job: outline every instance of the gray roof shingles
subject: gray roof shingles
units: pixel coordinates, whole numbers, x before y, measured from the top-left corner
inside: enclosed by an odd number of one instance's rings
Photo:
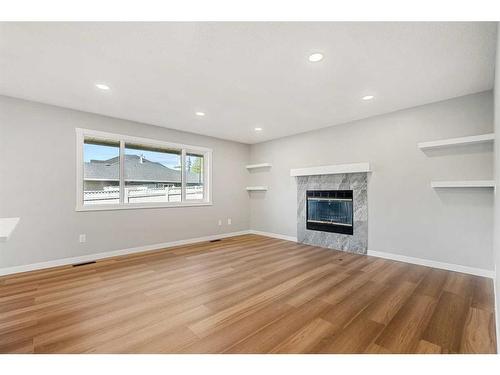
[[[150,161],[144,158],[141,164],[140,156],[134,155],[125,155],[125,180],[158,182],[169,183],[181,183],[181,174],[180,170],[171,169],[159,163]],[[93,160],[84,163],[84,180],[94,180],[119,181],[119,158],[115,157],[104,161],[98,160]],[[187,172],[187,179],[188,183],[200,183],[201,175],[191,172]]]

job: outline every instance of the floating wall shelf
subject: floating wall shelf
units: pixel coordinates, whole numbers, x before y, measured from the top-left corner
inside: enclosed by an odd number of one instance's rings
[[[6,242],[18,224],[20,219],[21,218],[0,218],[0,242]]]
[[[305,168],[291,169],[289,174],[294,177],[301,176],[322,175],[335,174],[358,173],[365,172],[371,172],[370,165],[367,161],[364,163],[342,164],[334,165],[321,166]]]
[[[483,143],[487,143],[494,142],[495,133],[491,133],[487,134],[471,136],[457,138],[453,138],[440,140],[435,141],[421,142],[417,144],[418,148],[423,149],[428,149],[449,147],[456,146],[476,144]]]
[[[254,186],[250,187],[246,187],[246,190],[249,191],[267,191],[268,189],[268,187],[266,186]]]
[[[269,163],[259,163],[261,164],[256,164],[248,165],[247,164],[246,169],[250,169],[265,168],[269,168],[273,165]]]
[[[431,181],[431,187],[436,188],[495,188],[495,180],[464,180],[462,181]]]

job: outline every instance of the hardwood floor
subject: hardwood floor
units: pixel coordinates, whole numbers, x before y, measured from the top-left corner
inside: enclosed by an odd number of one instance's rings
[[[341,252],[254,235],[245,235],[222,240],[109,259],[78,267],[68,266],[0,278],[0,352],[5,353],[494,353],[496,349],[492,280],[474,276]]]

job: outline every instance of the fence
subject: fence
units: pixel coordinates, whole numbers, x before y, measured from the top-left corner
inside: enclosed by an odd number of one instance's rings
[[[130,203],[159,202],[181,202],[181,187],[175,187],[167,186],[163,188],[137,187],[124,189],[124,203]],[[89,191],[84,191],[84,204],[100,204],[119,203],[120,195],[119,188],[114,189]],[[195,186],[186,186],[186,199],[203,199],[203,185],[199,185]]]

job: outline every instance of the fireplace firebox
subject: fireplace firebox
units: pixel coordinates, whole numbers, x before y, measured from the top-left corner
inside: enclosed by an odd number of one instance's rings
[[[353,235],[353,190],[306,190],[306,228],[310,230],[322,231]]]

